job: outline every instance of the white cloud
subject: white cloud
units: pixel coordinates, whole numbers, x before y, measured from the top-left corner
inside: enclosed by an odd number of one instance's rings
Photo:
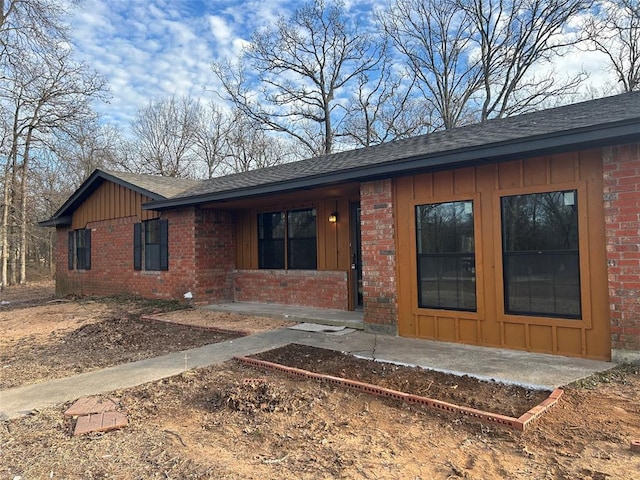
[[[215,39],[219,42],[223,44],[227,44],[233,40],[233,30],[229,27],[224,19],[216,15],[211,15],[213,16],[209,16],[209,21],[211,32]]]

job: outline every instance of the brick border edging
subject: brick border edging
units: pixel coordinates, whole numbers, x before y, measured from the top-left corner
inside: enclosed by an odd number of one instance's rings
[[[252,358],[235,356],[234,360],[250,366],[283,372],[296,377],[327,381],[331,383],[355,389],[373,395],[424,405],[434,409],[446,411],[450,413],[460,414],[479,419],[484,422],[505,426],[522,432],[535,420],[558,401],[563,393],[563,389],[556,389],[552,391],[548,398],[532,408],[524,414],[517,418],[488,412],[468,407],[461,406],[438,400],[411,394],[371,384],[318,373]]]
[[[251,335],[251,332],[240,330],[236,330],[223,328],[212,326],[195,325],[183,322],[168,320],[152,315],[143,315],[139,317],[141,320],[152,321],[156,321],[171,324],[207,330],[227,334],[238,335],[242,337]]]

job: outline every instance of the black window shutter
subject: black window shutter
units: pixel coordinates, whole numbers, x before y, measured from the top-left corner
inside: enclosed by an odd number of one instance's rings
[[[142,223],[134,223],[134,239],[133,243],[134,249],[133,253],[134,257],[134,270],[142,270]]]
[[[168,270],[168,220],[160,220],[160,270]]]
[[[85,269],[90,271],[91,267],[91,229],[86,229],[84,230],[85,238]]]
[[[74,267],[74,250],[75,252],[74,243],[74,231],[69,231],[68,234],[68,269],[73,271]]]

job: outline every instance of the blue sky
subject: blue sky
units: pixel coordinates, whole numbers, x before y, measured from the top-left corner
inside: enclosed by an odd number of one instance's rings
[[[107,78],[111,88],[112,98],[109,104],[97,106],[109,122],[126,123],[132,119],[137,109],[153,98],[174,94],[201,97],[212,96],[205,90],[216,88],[210,64],[215,58],[237,54],[252,29],[261,22],[272,22],[282,10],[284,2],[267,0],[245,2],[185,0],[132,0],[84,0],[75,14],[72,25],[73,42],[78,56]]]
[[[300,2],[279,0],[84,0],[76,10],[72,22],[72,40],[78,56],[106,77],[111,88],[111,99],[109,103],[96,106],[107,122],[118,124],[125,128],[134,117],[137,110],[152,99],[174,94],[206,99],[217,98],[214,92],[220,89],[210,67],[213,60],[237,56],[256,28],[273,24],[281,14],[286,14],[298,6]],[[599,85],[606,83],[602,58],[595,54],[577,53],[563,59],[560,69],[569,72],[585,69],[591,73],[590,84]],[[387,0],[349,0],[344,3],[350,12],[358,12],[358,18],[367,18],[363,13],[385,4]]]

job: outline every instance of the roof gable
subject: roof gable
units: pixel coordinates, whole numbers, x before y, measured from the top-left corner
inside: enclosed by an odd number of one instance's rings
[[[57,226],[70,225],[73,212],[97,190],[105,181],[109,181],[146,196],[155,201],[169,199],[196,185],[199,181],[178,178],[110,171],[96,169],[56,212],[50,219],[39,223],[40,226]]]

